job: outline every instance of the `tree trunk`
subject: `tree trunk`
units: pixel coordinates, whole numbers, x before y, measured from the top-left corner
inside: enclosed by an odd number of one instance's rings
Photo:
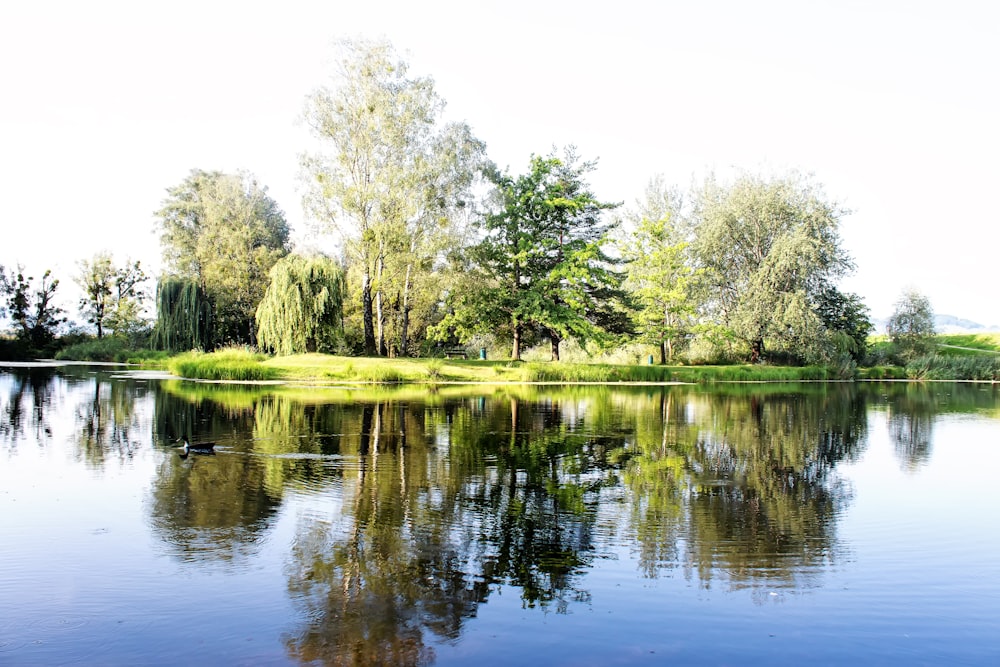
[[[380,356],[387,356],[385,336],[385,316],[384,311],[382,281],[384,269],[384,258],[380,256],[377,261],[376,266],[376,281],[378,285],[375,296],[377,347],[377,354]]]
[[[764,351],[764,343],[763,339],[756,339],[751,344],[751,355],[750,362],[753,364],[760,363],[762,359]]]
[[[660,346],[660,365],[666,365],[667,361],[667,339],[662,339]]]
[[[511,359],[516,361],[520,360],[521,330],[520,324],[515,322],[513,329],[513,346]]]
[[[402,300],[402,315],[399,356],[403,357],[407,356],[408,340],[409,314],[410,307],[409,304],[409,292],[412,266],[408,265],[406,271]]]
[[[375,354],[375,338],[373,322],[371,283],[370,274],[366,266],[363,276],[362,291],[363,323],[364,331],[364,347],[366,355],[371,356]]]
[[[561,339],[557,334],[550,332],[551,358],[552,361],[560,361],[560,351],[559,351]]]

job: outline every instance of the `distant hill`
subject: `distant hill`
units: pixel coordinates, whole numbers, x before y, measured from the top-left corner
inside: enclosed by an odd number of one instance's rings
[[[934,318],[936,332],[944,334],[977,333],[1000,332],[1000,325],[985,325],[969,320],[946,314],[935,314]],[[876,333],[885,333],[888,318],[873,319]]]
[[[1000,327],[996,325],[983,325],[979,323],[945,314],[935,314],[935,328],[940,333],[983,333],[987,332],[1000,331]]]

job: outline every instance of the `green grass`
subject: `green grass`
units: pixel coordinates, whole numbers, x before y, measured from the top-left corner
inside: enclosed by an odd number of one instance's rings
[[[171,359],[167,365],[173,373],[186,378],[247,381],[284,380],[295,383],[329,386],[353,384],[378,385],[443,385],[449,383],[550,383],[561,384],[584,383],[648,383],[679,382],[701,384],[735,382],[791,382],[832,380],[839,377],[835,370],[819,366],[735,365],[675,366],[549,362],[522,362],[426,358],[389,359],[311,354],[269,358],[243,349],[229,349],[208,354],[188,353]],[[931,355],[917,360],[905,367],[882,364],[859,370],[859,376],[866,379],[906,379],[1000,380],[1000,355],[984,354],[976,356]]]
[[[1000,334],[992,333],[988,334],[940,334],[935,337],[939,353],[957,356],[967,356],[982,353],[1000,354]]]
[[[271,358],[263,364],[276,370],[279,377],[293,381],[363,383],[435,383],[462,382],[499,383],[543,382],[556,383],[680,382],[764,381],[792,381],[829,379],[834,376],[826,368],[816,367],[753,366],[749,365],[719,366],[674,366],[545,362],[486,361],[453,359],[388,359],[357,357],[339,357],[317,354]]]
[[[229,348],[210,353],[189,352],[170,359],[167,365],[171,372],[185,378],[215,380],[244,381],[263,381],[276,379],[279,374],[276,369],[264,365],[265,355],[238,348]]]

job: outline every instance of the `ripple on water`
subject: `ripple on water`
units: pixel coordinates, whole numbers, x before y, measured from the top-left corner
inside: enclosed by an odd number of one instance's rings
[[[18,638],[12,639],[0,638],[0,654],[11,653],[22,648],[27,644],[26,640]]]

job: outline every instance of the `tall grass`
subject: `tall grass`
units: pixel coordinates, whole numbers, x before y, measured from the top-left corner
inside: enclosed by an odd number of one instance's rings
[[[272,380],[278,377],[278,370],[261,364],[267,356],[241,348],[227,348],[222,350],[210,353],[191,352],[177,356],[168,362],[168,367],[173,373],[182,377],[212,380],[248,381],[261,381]]]
[[[831,377],[831,372],[826,368],[814,366],[804,367],[759,366],[749,365],[719,366],[675,366],[580,364],[545,364],[532,362],[525,365],[522,370],[522,380],[529,382],[683,382],[706,383],[714,382],[827,380]]]
[[[989,381],[1000,381],[1000,356],[986,355],[966,356],[937,355],[933,354],[920,357],[907,364],[906,369],[906,376],[912,379],[941,380]]]

